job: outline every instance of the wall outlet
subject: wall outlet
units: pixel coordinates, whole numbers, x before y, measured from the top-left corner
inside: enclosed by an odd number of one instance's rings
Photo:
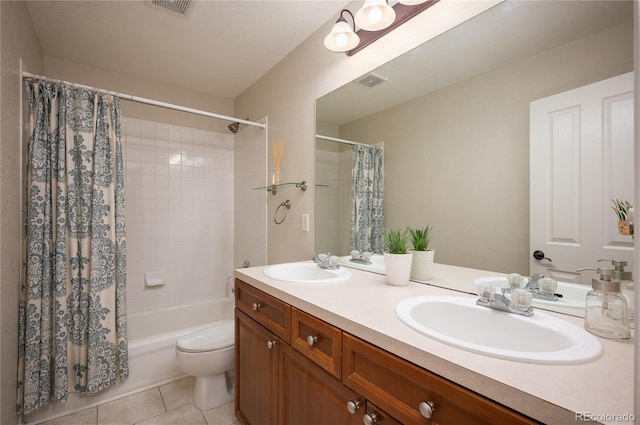
[[[307,213],[303,213],[302,216],[302,231],[307,232],[309,231],[309,214]]]

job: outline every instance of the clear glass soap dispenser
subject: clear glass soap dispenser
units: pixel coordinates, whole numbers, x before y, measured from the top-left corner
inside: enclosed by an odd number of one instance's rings
[[[625,267],[628,265],[627,261],[612,260],[608,259],[598,260],[599,261],[610,261],[614,269],[612,277],[612,281],[620,281],[620,292],[626,300],[627,304],[627,310],[630,326],[633,326],[635,313],[635,300],[634,289],[635,285],[632,279],[632,271],[625,271]]]
[[[599,279],[592,279],[592,290],[587,293],[585,303],[585,329],[590,332],[600,337],[614,339],[626,339],[630,338],[630,331],[626,300],[620,292],[620,282],[610,280],[614,273],[614,269],[604,268],[582,268],[577,271],[590,270],[594,270],[599,275]]]

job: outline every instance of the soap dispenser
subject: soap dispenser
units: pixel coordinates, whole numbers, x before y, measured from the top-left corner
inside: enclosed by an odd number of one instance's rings
[[[635,311],[634,292],[634,283],[632,279],[632,272],[624,269],[628,263],[625,261],[610,260],[614,268],[614,273],[611,279],[620,281],[620,286],[621,294],[625,297],[627,304],[627,309],[630,325],[634,322]]]
[[[592,279],[592,290],[587,293],[585,303],[585,329],[590,332],[596,335],[604,338],[619,339],[626,339],[630,338],[630,331],[626,300],[620,292],[620,282],[611,280],[615,270],[608,268],[599,268],[581,268],[576,271],[593,270],[599,275],[599,279]]]

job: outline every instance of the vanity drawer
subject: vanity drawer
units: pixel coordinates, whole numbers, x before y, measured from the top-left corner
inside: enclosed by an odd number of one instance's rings
[[[235,279],[235,295],[236,307],[258,322],[281,339],[290,344],[291,339],[291,329],[289,325],[291,316],[291,309],[289,305],[255,288],[240,280]]]
[[[446,424],[484,425],[495,424],[532,424],[536,422],[484,397],[417,366],[351,335],[343,332],[343,383],[379,407],[405,425]],[[431,419],[427,419],[420,413],[420,405],[424,402],[431,402],[434,409]]]
[[[340,379],[341,375],[342,333],[340,329],[333,326],[304,312],[292,307],[292,346],[311,360],[330,373]]]

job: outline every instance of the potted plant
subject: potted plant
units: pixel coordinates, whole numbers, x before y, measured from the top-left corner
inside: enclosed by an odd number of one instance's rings
[[[408,285],[411,271],[412,254],[409,250],[407,230],[400,230],[388,229],[384,235],[384,241],[386,249],[384,253],[384,258],[386,273],[386,279],[388,284],[397,286]]]
[[[618,232],[623,235],[634,235],[634,227],[632,222],[633,216],[633,206],[628,201],[616,199],[612,199],[612,208],[617,216],[618,218]]]
[[[423,228],[409,228],[409,232],[411,243],[413,247],[413,254],[410,278],[416,280],[421,281],[425,281],[431,278],[432,265],[434,260],[434,255],[435,251],[429,247],[432,233],[432,226],[428,225]]]

